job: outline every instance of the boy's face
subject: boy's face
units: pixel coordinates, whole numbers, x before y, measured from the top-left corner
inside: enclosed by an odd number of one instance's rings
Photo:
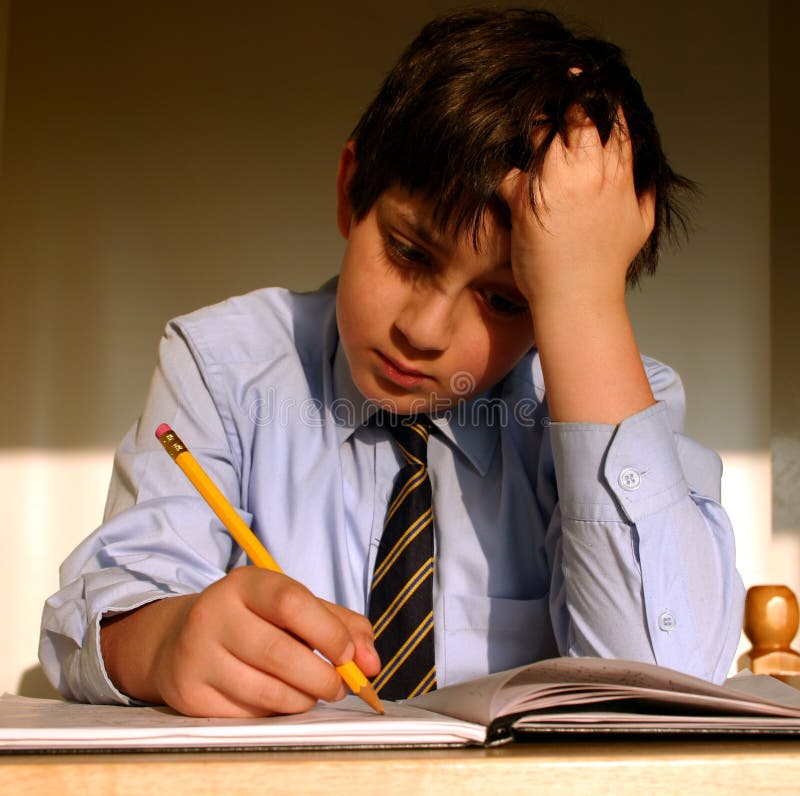
[[[337,295],[337,316],[340,336],[355,385],[366,398],[386,404],[398,413],[433,412],[488,389],[504,377],[533,344],[533,330],[527,303],[514,284],[509,256],[510,233],[487,211],[477,251],[468,232],[456,237],[440,234],[431,223],[431,212],[426,203],[401,188],[388,189],[359,223],[352,219],[346,189],[354,163],[346,148],[340,168],[338,225],[348,242],[339,279]]]

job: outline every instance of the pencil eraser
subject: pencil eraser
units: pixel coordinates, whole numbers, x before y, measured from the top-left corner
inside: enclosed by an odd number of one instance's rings
[[[163,423],[158,426],[155,433],[155,436],[160,439],[162,435],[172,430],[170,426],[165,423]]]

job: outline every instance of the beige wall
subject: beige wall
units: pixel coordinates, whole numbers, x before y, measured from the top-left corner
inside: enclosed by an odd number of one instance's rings
[[[800,127],[800,114],[796,100],[798,72],[795,35],[800,26],[800,10],[797,3],[775,2],[770,31],[771,47],[770,72],[771,102],[771,236],[772,250],[771,299],[772,323],[771,328],[773,384],[772,401],[773,457],[775,481],[774,514],[776,532],[783,540],[800,535],[800,332],[798,328],[798,311],[800,307],[800,273],[795,238],[800,209],[798,186],[800,182],[800,156],[797,143],[797,132]]]
[[[0,438],[5,445],[113,445],[138,412],[163,324],[172,315],[270,282],[309,289],[336,271],[341,248],[333,222],[333,175],[339,146],[403,44],[437,3],[377,4],[373,2],[312,3],[301,12],[279,12],[262,2],[207,3],[28,0],[13,4],[3,184],[0,188],[0,255],[3,265],[2,324],[9,406],[0,419]],[[680,2],[649,9],[630,1],[613,4],[579,0],[549,4],[591,22],[625,46],[650,98],[675,165],[699,181],[707,197],[697,212],[697,232],[690,247],[665,260],[660,278],[631,299],[644,349],[675,364],[691,393],[690,431],[713,446],[738,450],[760,450],[769,436],[769,413],[750,409],[763,400],[770,373],[763,348],[768,335],[768,176],[766,12],[743,2],[727,3],[724,18],[715,4]]]
[[[336,272],[342,248],[334,226],[334,174],[339,147],[400,49],[424,20],[453,2],[308,2],[293,11],[255,0],[217,4],[172,0],[109,3],[105,0],[21,0],[11,3],[0,187],[0,348],[2,358],[0,430],[0,507],[6,559],[0,565],[3,605],[23,604],[26,609],[0,612],[0,635],[15,641],[0,678],[0,689],[16,690],[19,670],[35,662],[35,629],[42,597],[55,588],[57,562],[99,520],[111,449],[139,413],[164,321],[178,313],[267,283],[309,289]],[[717,3],[562,0],[548,6],[589,22],[624,47],[647,92],[675,167],[699,181],[704,191],[691,244],[664,259],[660,276],[630,298],[642,349],[673,364],[683,374],[689,395],[689,432],[723,453],[728,471],[727,503],[740,520],[737,536],[748,581],[768,573],[770,425],[768,36],[766,8],[739,0]]]
[[[2,156],[2,136],[4,115],[5,97],[6,69],[8,46],[8,21],[10,0],[0,0],[0,159]],[[2,173],[2,160],[0,160],[0,176]]]

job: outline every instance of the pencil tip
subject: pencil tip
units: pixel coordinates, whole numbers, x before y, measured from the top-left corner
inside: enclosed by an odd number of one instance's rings
[[[357,695],[378,713],[382,715],[385,715],[385,710],[379,698],[371,685],[367,684],[362,686]]]

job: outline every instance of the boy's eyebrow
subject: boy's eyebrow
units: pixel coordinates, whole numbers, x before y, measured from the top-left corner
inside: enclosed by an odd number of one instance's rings
[[[449,254],[453,245],[446,236],[420,219],[414,210],[387,198],[384,202],[378,204],[377,213],[385,224],[387,220],[384,214],[387,210],[399,218],[401,222],[407,226],[408,231],[428,247],[435,249],[444,254]],[[512,264],[509,258],[498,265],[501,270],[511,269]]]
[[[393,214],[398,217],[419,240],[428,246],[443,252],[448,252],[451,246],[443,235],[420,219],[414,211],[390,200],[384,205],[384,209],[388,209]]]

